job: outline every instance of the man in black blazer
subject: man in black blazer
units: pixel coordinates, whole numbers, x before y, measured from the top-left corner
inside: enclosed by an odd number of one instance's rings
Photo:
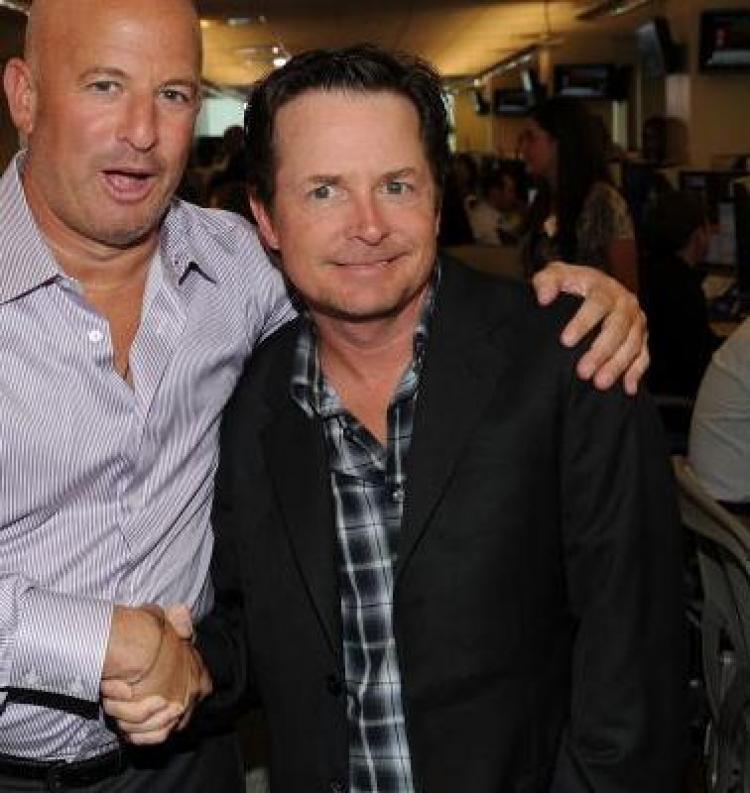
[[[247,114],[252,205],[263,235],[281,253],[286,273],[308,310],[254,354],[225,415],[215,500],[214,613],[198,627],[198,646],[214,680],[213,709],[234,706],[248,696],[263,706],[269,730],[271,783],[274,792],[529,793],[668,793],[679,788],[682,727],[681,551],[675,502],[657,418],[646,397],[629,398],[618,388],[602,394],[574,374],[580,350],[562,348],[556,340],[571,311],[571,300],[540,310],[525,286],[483,277],[435,254],[435,238],[448,128],[438,79],[425,64],[368,47],[300,55],[256,88]]]

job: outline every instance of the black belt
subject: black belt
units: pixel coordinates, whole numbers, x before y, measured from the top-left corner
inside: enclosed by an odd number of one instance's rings
[[[120,749],[88,759],[70,762],[62,761],[43,761],[0,754],[0,774],[21,779],[45,781],[50,787],[57,785],[73,787],[84,787],[104,780],[124,770],[129,763],[126,754]]]

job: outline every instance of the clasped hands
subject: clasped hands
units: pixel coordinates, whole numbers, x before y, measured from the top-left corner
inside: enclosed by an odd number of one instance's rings
[[[132,743],[140,745],[161,743],[175,730],[184,729],[196,705],[212,691],[211,679],[199,654],[192,644],[192,621],[187,607],[178,606],[163,610],[159,606],[148,605],[136,608],[115,606],[102,676],[101,689],[104,712],[114,719],[122,735]]]

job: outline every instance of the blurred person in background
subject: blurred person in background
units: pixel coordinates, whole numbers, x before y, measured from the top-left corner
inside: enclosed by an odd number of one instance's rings
[[[708,250],[710,233],[704,207],[697,197],[689,193],[677,191],[661,196],[646,216],[643,239],[645,254],[642,282],[642,293],[650,331],[649,339],[652,362],[647,378],[651,392],[694,398],[706,368],[720,341],[710,327],[705,296],[702,287],[703,274],[700,269]]]
[[[502,164],[488,173],[483,182],[480,198],[475,198],[466,209],[475,239],[479,243],[494,245],[511,245],[517,242],[524,223],[526,208],[518,172],[507,165]]]
[[[632,221],[626,202],[614,186],[607,166],[606,149],[600,127],[580,102],[567,98],[555,97],[536,105],[521,136],[520,151],[538,190],[529,212],[528,233],[524,257],[527,270],[532,273],[557,259],[589,265],[607,272],[632,290],[637,290],[637,252]]]

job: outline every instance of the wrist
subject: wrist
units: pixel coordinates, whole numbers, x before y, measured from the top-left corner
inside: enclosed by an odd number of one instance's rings
[[[113,610],[111,626],[102,674],[103,679],[114,678],[127,682],[134,682],[143,677],[153,665],[158,655],[164,630],[164,616],[160,609],[151,606],[136,608],[116,605]]]

